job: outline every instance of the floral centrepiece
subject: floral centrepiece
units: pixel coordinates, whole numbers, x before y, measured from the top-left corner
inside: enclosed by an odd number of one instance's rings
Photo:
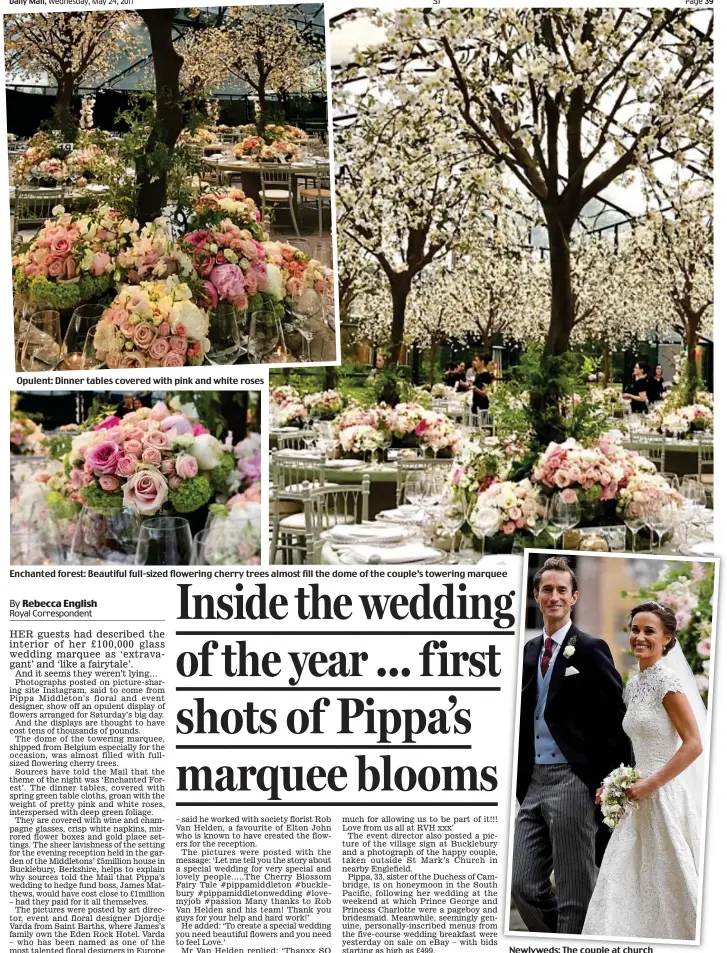
[[[224,190],[202,193],[193,199],[194,214],[190,220],[191,230],[204,230],[219,226],[224,220],[229,220],[239,228],[248,230],[256,241],[266,241],[268,236],[261,226],[262,215],[253,199],[247,197],[241,189],[232,188]]]
[[[494,482],[485,490],[477,496],[475,504],[470,520],[488,535],[502,533],[506,536],[511,536],[518,530],[528,530],[542,514],[542,508],[539,499],[539,490],[529,480],[525,479],[518,482],[508,481]]]
[[[265,161],[296,162],[300,160],[300,150],[297,142],[290,142],[283,139],[278,139],[268,144],[260,136],[248,136],[233,147],[233,155],[238,158],[245,157],[255,157]]]
[[[268,242],[264,243],[268,262],[282,270],[284,297],[292,304],[301,299],[316,294],[329,301],[333,300],[334,278],[332,270],[293,246],[283,242]]]
[[[117,269],[117,258],[119,253],[132,245],[138,234],[138,224],[104,205],[86,214],[68,214],[62,206],[54,210],[55,217],[47,221],[27,247],[12,257],[14,292],[19,298],[34,304],[53,307],[59,310],[69,309],[100,297],[109,290],[120,275]]]
[[[303,399],[303,403],[310,417],[322,420],[332,420],[343,411],[344,405],[344,399],[336,390],[329,390],[306,395]]]
[[[242,230],[227,218],[212,230],[196,230],[183,236],[182,244],[193,258],[196,271],[202,282],[202,296],[207,307],[215,308],[220,301],[227,301],[240,311],[246,310],[251,296],[268,289],[268,272],[265,249],[261,243],[255,240],[249,230]]]
[[[164,281],[144,282],[137,286],[123,286],[112,303],[105,311],[96,330],[95,345],[98,356],[111,368],[177,367],[187,364],[197,365],[201,363],[209,347],[208,333],[209,317],[192,300],[192,289],[174,275]]]
[[[11,398],[10,429],[10,449],[12,454],[30,456],[45,456],[48,452],[45,435],[42,426],[26,414],[16,408],[17,395],[13,394]]]
[[[143,516],[155,516],[166,504],[177,513],[190,513],[207,504],[215,492],[226,489],[235,466],[232,452],[202,426],[185,414],[173,411],[164,403],[158,402],[153,409],[146,408],[127,414],[123,418],[107,417],[91,431],[84,432],[73,439],[68,461],[70,483],[81,503],[105,516],[124,506]]]

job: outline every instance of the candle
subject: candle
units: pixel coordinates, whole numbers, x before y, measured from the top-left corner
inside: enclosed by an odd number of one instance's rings
[[[73,352],[68,354],[58,367],[59,370],[75,370],[82,369],[83,365],[83,358],[81,352]]]

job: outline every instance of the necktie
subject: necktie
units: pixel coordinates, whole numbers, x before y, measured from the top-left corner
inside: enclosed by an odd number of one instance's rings
[[[541,661],[541,673],[542,677],[545,677],[552,656],[553,642],[552,638],[549,635],[545,640],[544,650]]]

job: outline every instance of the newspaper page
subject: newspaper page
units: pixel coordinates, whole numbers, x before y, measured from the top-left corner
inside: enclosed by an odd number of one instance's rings
[[[2,0],[8,223],[0,238],[9,268],[1,295],[13,318],[5,537],[4,794],[6,950],[328,953],[494,949],[503,953],[654,953],[673,946],[721,950],[723,714],[718,699],[719,557],[715,446],[719,335],[714,333],[714,42],[721,24],[707,1],[641,6],[450,4],[172,6],[159,0]]]

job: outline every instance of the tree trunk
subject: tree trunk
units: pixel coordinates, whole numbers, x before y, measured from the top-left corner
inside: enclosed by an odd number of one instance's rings
[[[687,352],[686,379],[687,377],[686,398],[688,404],[694,403],[696,393],[699,388],[700,375],[697,362],[698,330],[698,318],[690,313],[685,316],[685,341]]]
[[[551,278],[551,310],[550,323],[544,353],[557,356],[569,351],[570,335],[573,327],[574,317],[570,252],[570,237],[572,226],[558,213],[546,212],[546,218],[549,241],[549,251]]]
[[[181,103],[179,77],[183,59],[176,51],[172,34],[174,9],[166,10],[140,10],[139,14],[144,21],[149,33],[154,68],[156,95],[156,119],[151,129],[142,154],[137,159],[137,183],[139,187],[136,215],[141,224],[152,221],[160,215],[167,203],[167,171],[173,150],[184,124],[184,114]],[[159,145],[166,153],[166,159],[159,163]]]
[[[328,390],[335,389],[337,384],[337,367],[328,364],[324,369],[324,389]]]
[[[264,83],[257,88],[257,98],[258,108],[256,118],[256,126],[258,135],[262,138],[264,133],[267,122],[267,103]]]
[[[437,344],[436,342],[436,338],[433,334],[431,337],[430,352],[430,389],[434,386],[435,380],[435,361]]]
[[[54,122],[61,133],[63,140],[67,142],[75,142],[78,127],[72,113],[72,104],[75,85],[73,74],[65,72],[58,81],[58,90],[54,110]]]
[[[411,287],[411,276],[406,273],[398,273],[390,278],[393,313],[391,331],[391,350],[387,359],[387,365],[395,368],[399,361],[404,340],[404,334],[406,311],[408,297]]]
[[[603,358],[602,362],[603,372],[603,386],[606,387],[609,385],[611,377],[611,354],[609,346],[605,344],[603,348]]]

